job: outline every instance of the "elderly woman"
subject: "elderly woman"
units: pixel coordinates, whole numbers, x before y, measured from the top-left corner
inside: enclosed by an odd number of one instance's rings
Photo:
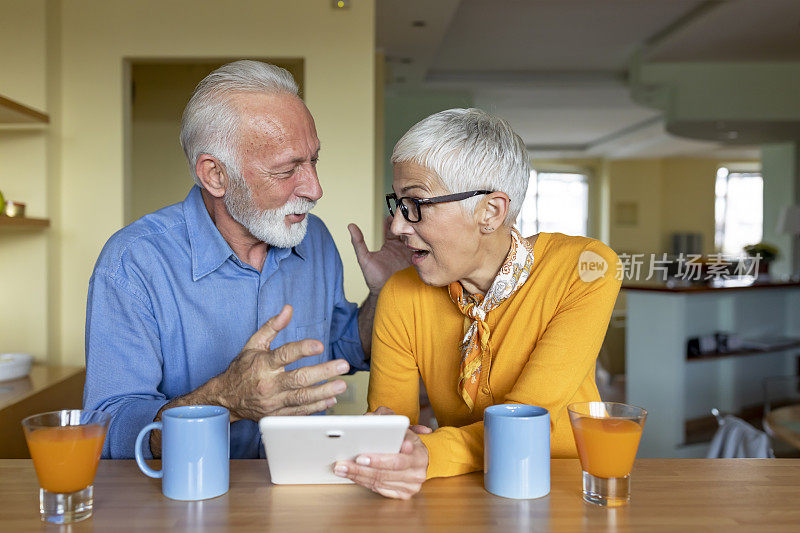
[[[337,473],[388,497],[407,498],[417,492],[425,479],[457,475],[483,469],[483,411],[487,406],[503,403],[532,404],[547,408],[551,418],[551,451],[553,457],[577,457],[566,408],[572,402],[600,400],[594,379],[595,363],[621,283],[616,277],[618,256],[598,240],[545,232],[524,239],[513,227],[524,197],[530,172],[525,145],[505,121],[476,109],[454,109],[434,114],[412,127],[398,142],[391,157],[394,168],[393,193],[386,196],[393,219],[391,229],[412,252],[412,268],[396,273],[382,289],[375,317],[369,398],[370,411],[403,413],[416,425],[419,413],[419,380],[421,376],[440,427],[435,431],[418,427],[408,433],[400,454],[362,456],[334,465]]]

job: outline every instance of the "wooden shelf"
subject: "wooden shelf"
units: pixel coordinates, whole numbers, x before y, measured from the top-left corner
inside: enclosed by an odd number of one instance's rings
[[[47,114],[10,99],[0,96],[0,124],[48,124],[50,119]]]
[[[21,217],[11,217],[0,215],[0,228],[45,228],[50,226],[50,219]]]
[[[712,352],[696,356],[686,356],[687,361],[699,361],[731,357],[766,354],[775,353],[793,349],[800,348],[800,340],[797,341],[763,349],[752,348],[723,352]]]

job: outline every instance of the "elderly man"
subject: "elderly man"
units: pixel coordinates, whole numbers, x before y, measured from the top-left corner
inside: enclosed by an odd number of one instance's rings
[[[297,86],[287,70],[255,61],[236,61],[216,70],[199,83],[184,111],[180,139],[196,183],[184,201],[145,216],[113,235],[101,252],[90,281],[87,310],[85,407],[114,414],[102,455],[111,458],[132,458],[137,432],[171,406],[210,404],[228,407],[231,417],[231,458],[244,458],[262,455],[256,421],[266,415],[308,415],[330,408],[347,386],[342,380],[331,379],[355,369],[368,369],[373,315],[378,291],[392,273],[408,265],[405,248],[397,239],[388,238],[379,252],[368,252],[359,228],[350,224],[351,238],[371,295],[359,308],[344,298],[341,259],[323,222],[309,213],[322,194],[316,170],[320,147],[313,118],[297,93]],[[149,447],[155,457],[160,454],[160,432],[152,432]]]

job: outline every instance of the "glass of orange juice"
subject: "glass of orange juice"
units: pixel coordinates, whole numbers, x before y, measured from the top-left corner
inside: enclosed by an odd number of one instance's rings
[[[643,408],[615,402],[583,402],[570,404],[568,411],[583,473],[583,497],[585,501],[603,506],[614,507],[625,505],[630,501],[630,475],[638,447],[647,413]]]
[[[40,516],[43,521],[59,524],[75,522],[91,517],[93,509],[93,483],[111,416],[107,413],[89,410],[62,410],[30,416],[21,421],[40,486]]]

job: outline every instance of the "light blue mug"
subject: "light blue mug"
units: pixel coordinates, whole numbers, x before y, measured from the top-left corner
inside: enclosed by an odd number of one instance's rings
[[[162,414],[162,421],[151,422],[140,431],[135,446],[135,459],[142,472],[151,478],[162,478],[162,492],[168,498],[187,501],[213,498],[226,493],[229,488],[230,426],[228,410],[224,407],[205,405],[193,405],[167,409]],[[155,471],[146,464],[141,451],[144,437],[154,429],[162,430],[162,470]]]
[[[487,491],[498,496],[516,499],[531,499],[546,496],[550,491],[550,419],[548,410],[538,406],[515,404],[502,404],[488,407],[484,410],[484,484]]]

